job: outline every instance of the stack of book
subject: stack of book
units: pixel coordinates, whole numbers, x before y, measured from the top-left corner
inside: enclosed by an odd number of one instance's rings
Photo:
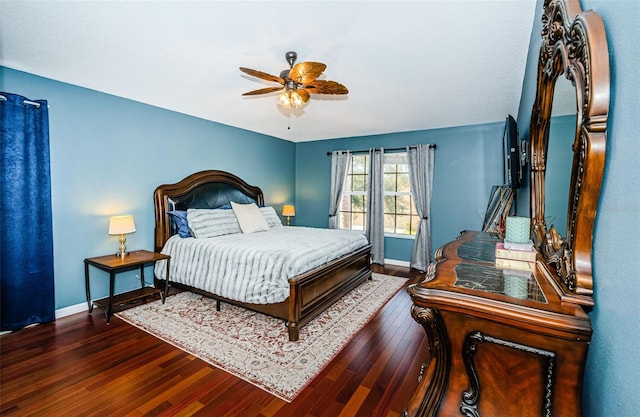
[[[513,242],[506,240],[503,242],[496,243],[495,256],[496,268],[533,272],[535,272],[536,252],[531,241],[525,243]]]

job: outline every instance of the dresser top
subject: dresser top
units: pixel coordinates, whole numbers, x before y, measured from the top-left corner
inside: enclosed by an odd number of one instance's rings
[[[430,266],[425,280],[409,287],[409,293],[414,303],[418,306],[465,313],[475,316],[482,316],[518,326],[537,327],[539,331],[566,332],[572,335],[579,334],[583,337],[590,337],[592,329],[588,317],[582,307],[562,299],[562,292],[556,287],[551,275],[554,271],[548,271],[543,263],[538,261],[527,264],[531,267],[531,271],[496,266],[495,248],[497,243],[503,242],[502,237],[492,233],[472,231],[463,231],[457,239],[444,245],[436,254],[436,261]]]

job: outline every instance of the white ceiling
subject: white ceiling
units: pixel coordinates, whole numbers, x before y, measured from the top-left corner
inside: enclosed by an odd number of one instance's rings
[[[399,132],[503,121],[507,114],[517,115],[536,0],[310,1],[36,1],[0,0],[0,65],[206,119],[296,142]],[[237,70],[240,65],[277,75],[288,66],[283,56],[290,50],[298,52],[298,61],[319,61],[328,65],[322,78],[339,82],[350,88],[347,96],[314,96],[304,108],[290,113],[277,106],[276,94],[242,97],[243,92],[276,85],[250,77]]]

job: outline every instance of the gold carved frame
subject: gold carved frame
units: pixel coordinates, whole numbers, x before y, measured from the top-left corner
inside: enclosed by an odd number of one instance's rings
[[[610,81],[608,47],[603,23],[599,14],[593,11],[582,11],[578,0],[544,0],[543,27],[538,70],[537,92],[532,112],[530,130],[532,239],[544,258],[548,273],[552,275],[566,300],[586,305],[593,305],[592,248],[594,224],[604,170],[609,103]],[[575,86],[577,102],[577,121],[575,137],[573,143],[573,159],[567,217],[567,229],[564,235],[553,228],[548,228],[545,221],[545,177],[550,123],[555,83],[562,74]]]

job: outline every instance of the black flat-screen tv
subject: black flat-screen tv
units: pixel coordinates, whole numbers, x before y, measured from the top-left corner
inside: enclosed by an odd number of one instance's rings
[[[521,181],[521,169],[518,132],[517,123],[515,119],[509,114],[506,119],[503,133],[504,159],[504,183],[513,189],[519,188]]]

